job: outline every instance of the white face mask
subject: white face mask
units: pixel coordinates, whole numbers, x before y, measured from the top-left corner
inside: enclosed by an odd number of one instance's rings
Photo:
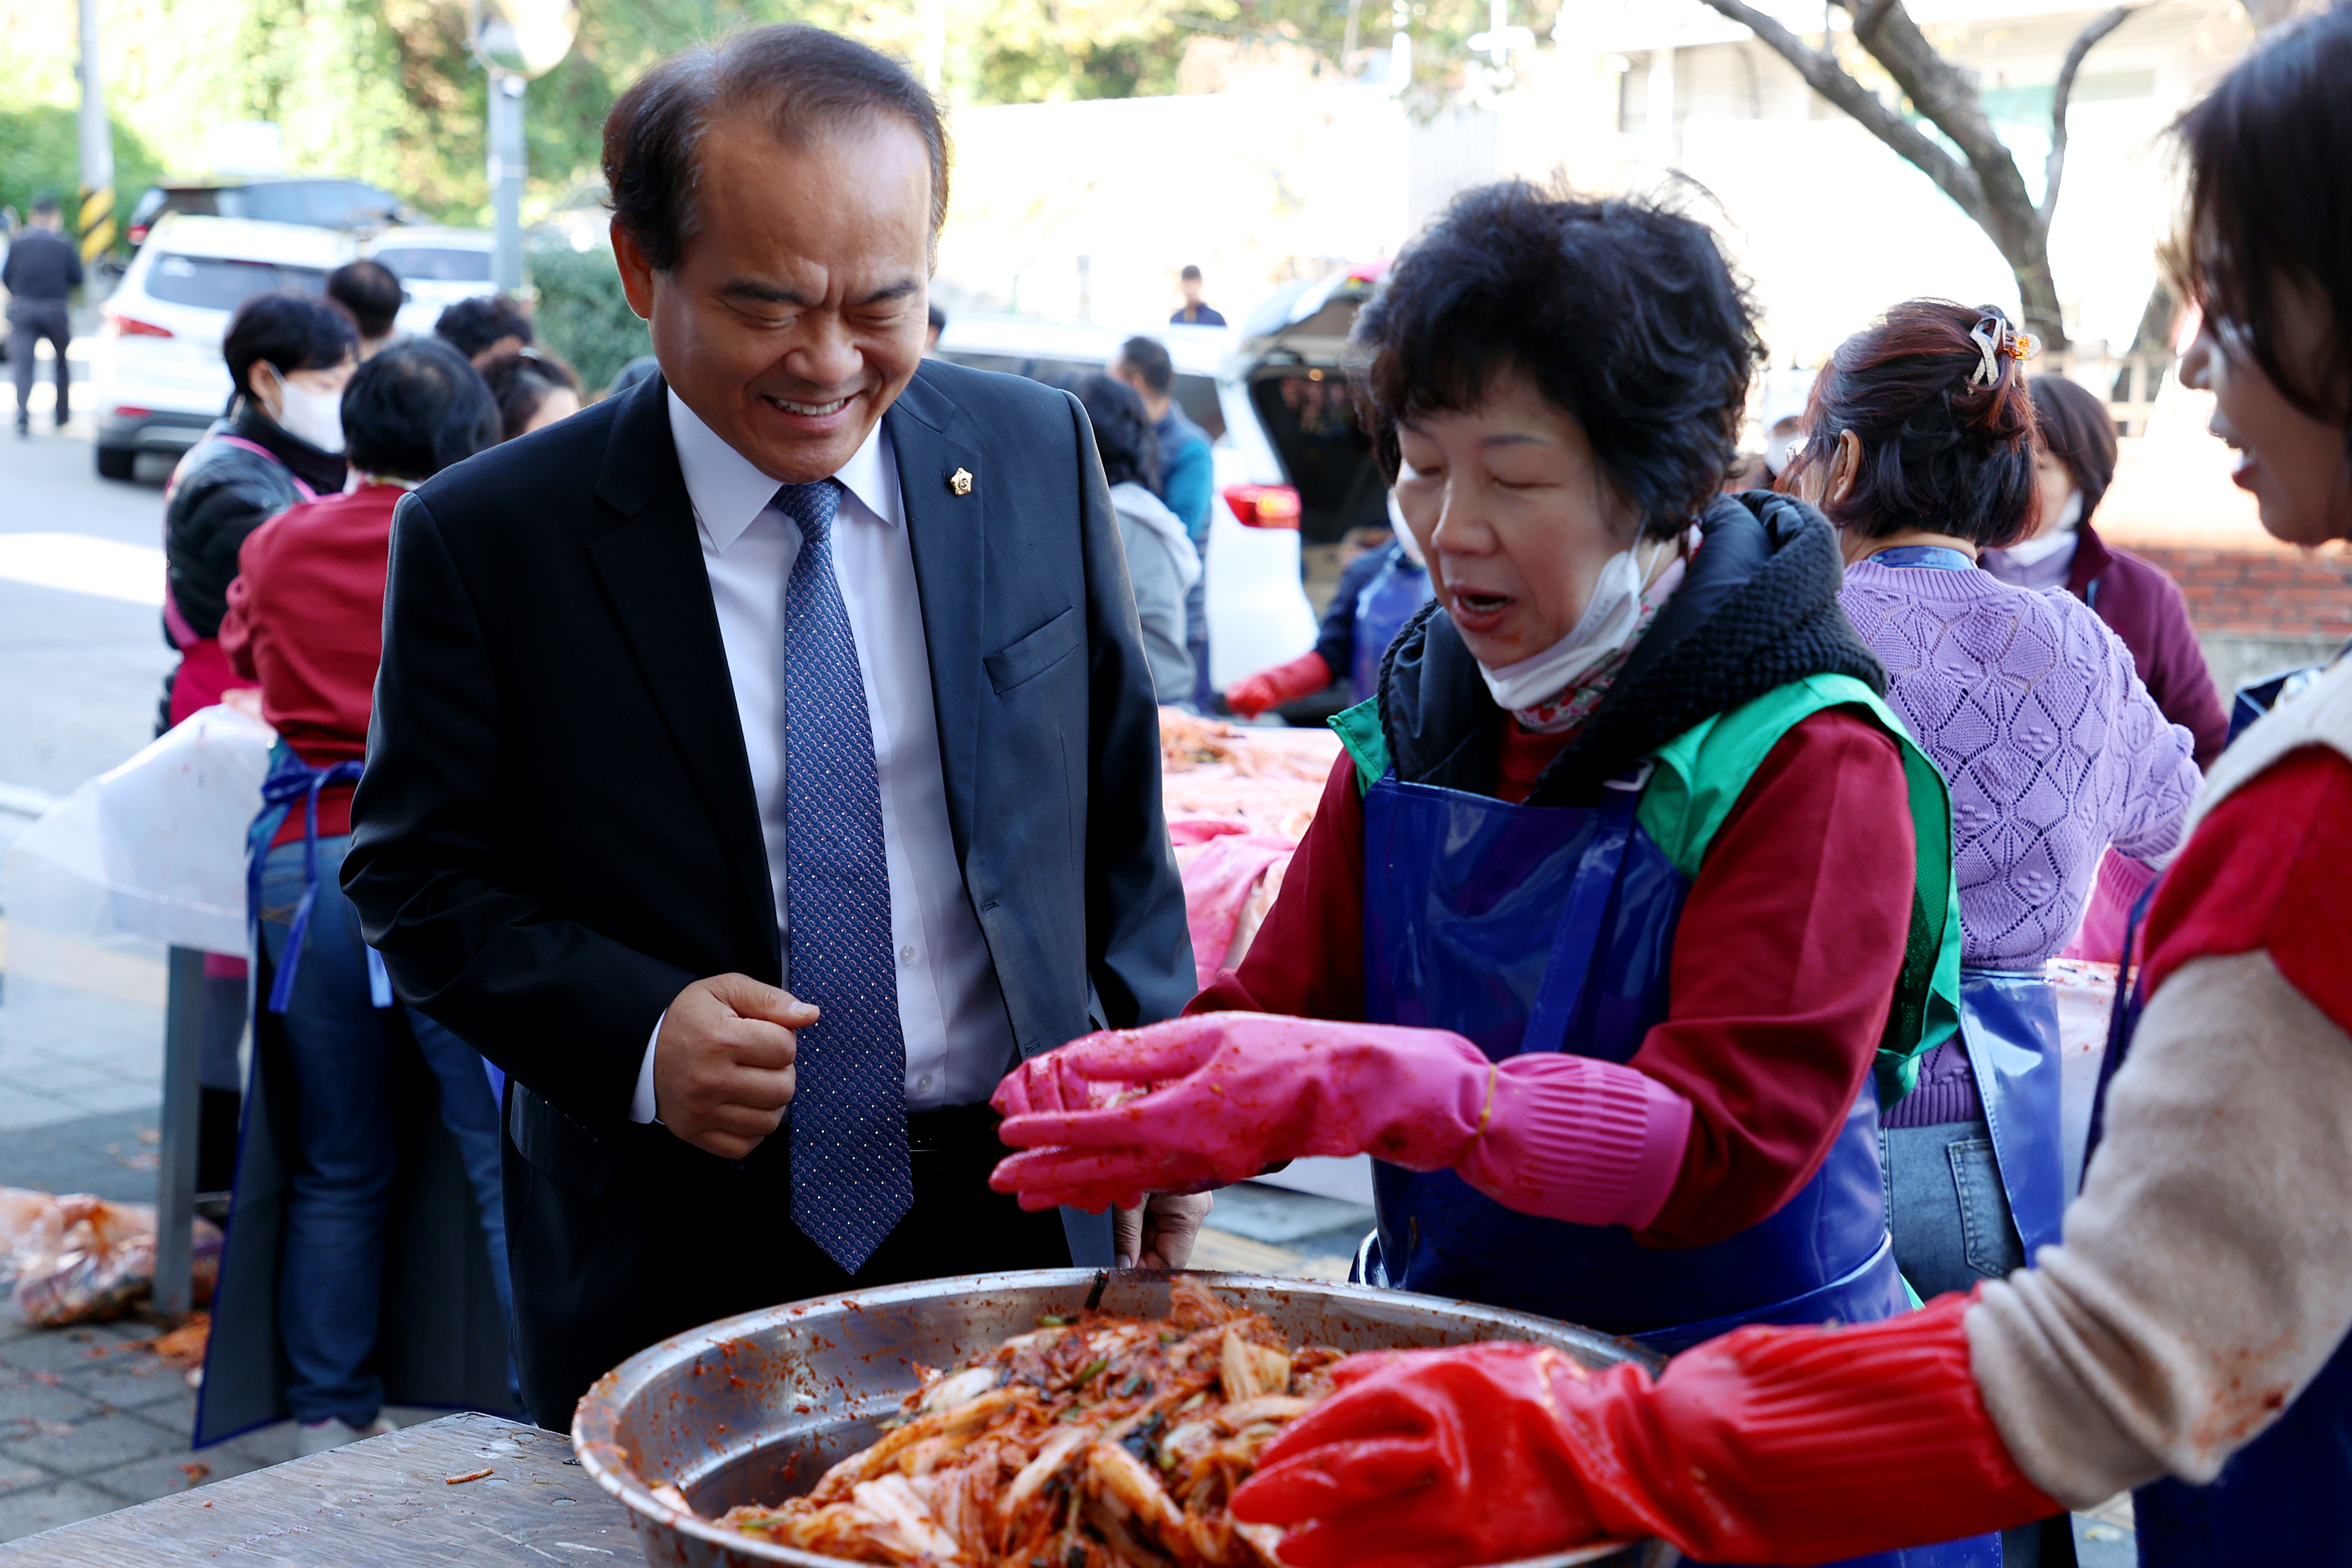
[[[1793,432],[1786,435],[1777,434],[1768,435],[1763,456],[1766,468],[1776,479],[1785,471],[1793,449],[1801,438],[1801,433]]]
[[[1425,568],[1425,560],[1419,544],[1410,529],[1392,491],[1387,500],[1388,517],[1394,535],[1406,559],[1416,567]]]
[[[325,453],[341,453],[346,447],[340,414],[340,395],[316,393],[278,374],[278,377],[281,401],[276,420],[286,431]]]
[[[1676,542],[1657,541],[1643,562],[1635,547],[1614,554],[1603,566],[1584,612],[1569,636],[1541,654],[1497,670],[1480,665],[1481,675],[1497,704],[1516,712],[1530,709],[1559,694],[1580,675],[1622,647],[1632,635],[1640,619],[1643,589],[1653,569]]]
[[[2071,493],[2053,527],[2037,537],[2000,550],[1988,552],[2011,565],[2021,568],[2032,566],[2074,546],[2074,535],[2081,521],[2084,500],[2083,492],[2078,489]]]

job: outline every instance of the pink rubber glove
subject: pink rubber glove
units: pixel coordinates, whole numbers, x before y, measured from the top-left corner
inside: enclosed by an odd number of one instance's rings
[[[1688,1100],[1643,1075],[1618,1065],[1547,1052],[1495,1064],[1465,1039],[1448,1031],[1236,1013],[1187,1016],[1137,1030],[1095,1034],[1024,1064],[1003,1081],[991,1103],[1004,1115],[998,1135],[1017,1150],[991,1176],[996,1191],[1018,1194],[1024,1208],[1132,1206],[1143,1193],[1198,1190],[1247,1179],[1292,1158],[1369,1154],[1417,1172],[1453,1168],[1475,1188],[1517,1211],[1587,1224],[1645,1226],[1663,1205],[1678,1173],[1692,1116]]]

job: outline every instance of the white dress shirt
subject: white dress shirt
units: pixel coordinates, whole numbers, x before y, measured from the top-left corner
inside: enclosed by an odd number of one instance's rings
[[[890,442],[880,424],[835,477],[846,490],[831,531],[835,567],[863,674],[877,772],[908,1110],[983,1102],[1017,1059],[1012,1026],[985,941],[963,883],[951,837],[920,601]],[[667,395],[672,434],[696,518],[756,796],[779,919],[786,904],[785,590],[802,540],[799,526],[771,504],[780,486],[698,418],[673,390]],[[649,1041],[631,1109],[634,1121],[654,1121],[653,1045]]]

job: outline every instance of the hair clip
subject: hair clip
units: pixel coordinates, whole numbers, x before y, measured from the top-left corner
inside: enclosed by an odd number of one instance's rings
[[[2011,332],[2007,351],[2014,358],[2020,361],[2026,361],[2037,357],[2042,351],[2042,342],[2035,334],[2022,332]]]
[[[2038,355],[2041,346],[2039,340],[2031,334],[2019,332],[1998,310],[1990,309],[1970,330],[1970,336],[1980,351],[1980,364],[1970,374],[1969,384],[1989,388],[1998,384],[2000,374],[1999,355],[2005,353],[2020,362]]]

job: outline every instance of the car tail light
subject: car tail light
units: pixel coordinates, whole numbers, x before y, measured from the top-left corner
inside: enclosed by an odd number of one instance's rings
[[[1227,488],[1223,496],[1239,521],[1245,527],[1296,530],[1300,526],[1301,503],[1298,492],[1291,486],[1240,485]]]
[[[129,244],[134,248],[144,243],[148,231],[148,225],[131,225],[126,231]]]
[[[112,411],[115,417],[127,419],[144,418],[150,416],[153,411],[144,408],[128,405],[117,405]]]
[[[116,312],[107,312],[105,320],[121,336],[141,336],[163,338],[172,338],[175,334],[168,328]]]

